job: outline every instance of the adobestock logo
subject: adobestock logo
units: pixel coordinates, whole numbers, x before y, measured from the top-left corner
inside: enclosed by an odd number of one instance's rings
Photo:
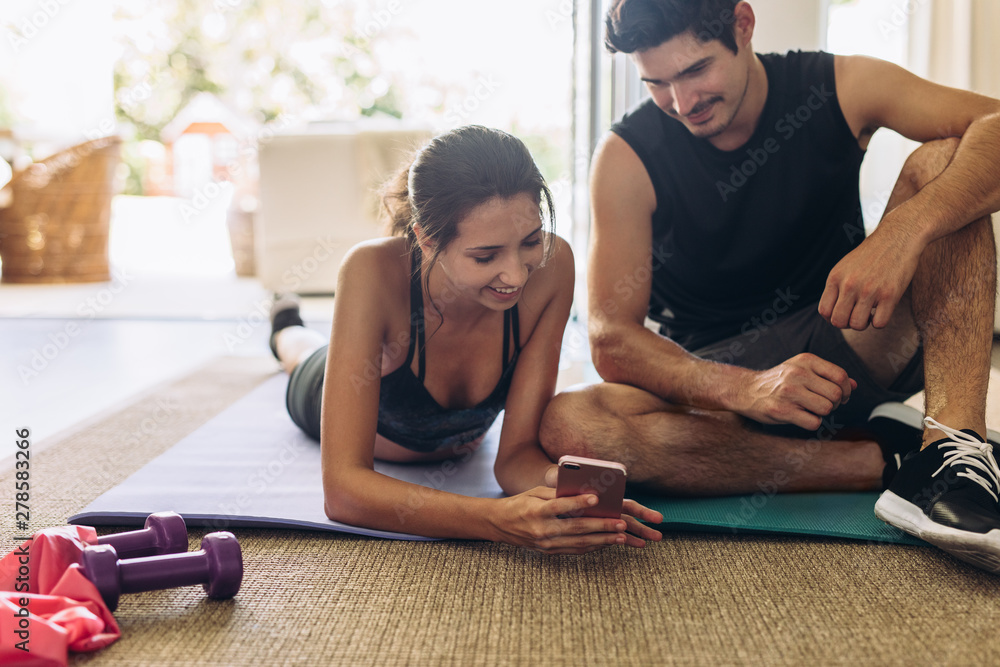
[[[145,102],[152,99],[157,78],[147,75],[141,82],[129,88],[120,89],[114,94],[119,107],[127,110],[132,109]],[[93,128],[82,133],[87,140],[96,140],[114,134],[117,130],[117,122],[113,115],[103,119]]]
[[[574,0],[561,0],[555,10],[550,8],[545,11],[545,17],[549,24],[550,28],[555,29],[563,23],[572,19],[574,10]]]
[[[777,288],[774,292],[776,296],[769,308],[762,310],[759,316],[754,316],[745,321],[740,330],[740,337],[730,341],[727,347],[715,350],[706,356],[712,360],[720,363],[735,364],[737,359],[746,353],[748,346],[755,344],[778,321],[779,316],[789,311],[800,296],[792,293],[790,287],[783,290]]]
[[[727,201],[729,196],[739,190],[768,160],[769,156],[781,150],[777,140],[769,136],[762,144],[762,148],[747,148],[746,153],[748,159],[739,164],[732,165],[728,182],[716,181],[716,187],[723,201]]]
[[[747,159],[731,166],[729,177],[727,181],[718,180],[715,184],[720,197],[725,202],[751,179],[768,161],[770,157],[781,149],[781,143],[771,135],[761,143],[761,147],[746,149]],[[834,92],[828,90],[825,83],[818,87],[814,85],[810,87],[810,94],[802,104],[776,121],[773,130],[786,142],[792,139],[799,130],[834,96]]]
[[[19,364],[16,370],[24,386],[28,386],[33,380],[42,374],[84,329],[75,321],[69,321],[58,331],[49,334],[46,341],[40,347],[29,350],[30,358],[27,364]],[[112,271],[112,281],[78,304],[77,311],[80,318],[93,319],[106,309],[127,286],[134,279],[124,271],[116,267]]]
[[[822,419],[821,424],[815,435],[797,449],[787,453],[783,460],[788,468],[778,468],[771,475],[770,479],[759,480],[756,485],[757,491],[748,497],[741,498],[737,513],[727,511],[726,520],[730,525],[733,533],[739,533],[738,528],[752,522],[756,516],[769,502],[771,498],[783,491],[799,472],[808,465],[825,444],[835,439],[838,433],[845,428],[845,424],[838,423],[831,415]]]
[[[631,299],[635,292],[643,287],[659,269],[663,267],[667,260],[674,256],[676,247],[674,241],[674,232],[672,228],[667,235],[654,243],[650,257],[645,263],[636,266],[631,274],[624,275],[616,281],[613,287],[615,298],[605,300],[600,307],[605,314],[616,314],[620,308],[619,303]]]
[[[856,238],[864,239],[867,234],[865,226],[865,216],[867,215],[869,219],[876,219],[886,211],[889,200],[892,190],[886,189],[873,196],[864,209],[859,209],[857,217],[855,222],[848,222],[843,224],[842,228],[849,242],[853,243]]]
[[[189,200],[179,199],[177,201],[179,211],[185,225],[190,224],[203,213],[208,210],[219,197],[225,195],[231,195],[233,185],[230,181],[210,181],[195,189],[193,194]]]
[[[234,352],[236,347],[240,345],[250,338],[255,330],[261,325],[269,322],[270,309],[273,304],[273,298],[266,298],[255,303],[250,311],[244,316],[240,318],[235,328],[235,333],[227,332],[223,333],[223,340],[229,351]]]
[[[883,19],[877,22],[877,26],[884,39],[888,39],[891,34],[907,26],[909,17],[925,6],[929,4],[928,0],[905,0],[905,1],[894,5],[888,19]]]
[[[60,13],[62,6],[69,4],[70,0],[40,0],[35,4],[39,9],[28,16],[22,17],[15,27],[8,27],[8,39],[15,53],[19,53],[22,47],[26,45],[32,39]]]
[[[449,479],[461,470],[460,466],[470,460],[479,447],[479,443],[462,443],[451,447],[451,457],[446,459],[439,464],[436,470],[429,470],[422,473],[427,482],[411,483],[412,487],[407,496],[405,503],[398,503],[393,507],[400,525],[405,525],[409,516],[415,515],[434,494],[443,489]],[[498,416],[499,411],[492,414],[492,420]]]

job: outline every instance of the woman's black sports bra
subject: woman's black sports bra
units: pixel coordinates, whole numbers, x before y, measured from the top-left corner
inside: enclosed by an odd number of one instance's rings
[[[453,447],[476,440],[487,431],[504,408],[520,349],[519,320],[517,305],[504,312],[502,374],[498,383],[490,395],[477,405],[464,409],[448,409],[441,407],[424,386],[425,366],[425,324],[419,258],[414,256],[410,290],[410,338],[406,361],[393,372],[381,378],[377,433],[399,445],[416,452],[429,452]],[[411,366],[415,350],[417,354],[417,374],[412,373]],[[509,360],[511,339],[515,350]]]

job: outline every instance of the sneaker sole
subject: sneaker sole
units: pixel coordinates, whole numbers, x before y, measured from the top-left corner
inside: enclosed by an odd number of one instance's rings
[[[903,403],[894,402],[887,402],[879,405],[874,408],[868,419],[870,421],[880,417],[888,418],[919,430],[923,431],[923,413],[916,409]]]
[[[891,491],[884,491],[875,504],[875,514],[881,520],[933,545],[962,560],[992,573],[1000,573],[1000,530],[995,529],[984,534],[965,531],[936,523],[928,517],[914,504],[904,500]]]
[[[916,409],[903,403],[893,402],[888,402],[876,406],[869,417],[869,421],[879,417],[891,419],[916,429],[923,430],[923,413]],[[987,441],[1000,448],[1000,432],[988,428],[987,433]]]

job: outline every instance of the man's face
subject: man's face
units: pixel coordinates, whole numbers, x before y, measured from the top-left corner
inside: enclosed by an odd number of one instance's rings
[[[695,136],[706,139],[720,135],[728,129],[742,106],[749,82],[751,60],[747,57],[751,49],[743,48],[735,55],[719,41],[700,42],[691,32],[685,32],[656,47],[634,53],[633,58],[641,78],[646,84],[656,105],[673,118],[681,122]]]

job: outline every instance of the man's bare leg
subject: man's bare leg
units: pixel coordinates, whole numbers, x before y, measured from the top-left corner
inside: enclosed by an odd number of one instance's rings
[[[985,414],[995,303],[996,257],[992,226],[988,216],[975,221],[958,231],[931,243],[923,253],[906,299],[899,304],[888,327],[879,331],[870,327],[864,331],[844,330],[845,339],[864,361],[876,380],[888,387],[914,352],[918,340],[923,340],[924,352],[926,415],[957,429],[970,428],[986,436]],[[911,197],[944,170],[954,153],[958,139],[946,139],[923,144],[907,160],[886,207],[888,212]],[[923,436],[925,445],[946,435],[935,429],[928,429]]]
[[[1000,573],[1000,512],[996,501],[1000,492],[1000,473],[992,446],[980,439],[986,437],[985,414],[995,299],[996,255],[991,222],[987,215],[928,245],[921,256],[911,286],[912,312],[923,342],[927,417],[933,421],[924,431],[922,451],[906,458],[887,490],[874,505],[877,517],[989,572]],[[957,141],[949,140],[926,143],[909,158],[896,187],[914,194],[941,173],[953,156]],[[962,429],[973,429],[981,438],[973,437]]]
[[[625,385],[606,383],[565,391],[554,398],[544,415],[539,440],[552,459],[568,454],[621,461],[628,467],[630,482],[664,494],[694,496],[811,491],[855,491],[880,489],[884,462],[878,445],[870,441],[832,441],[833,433],[820,432],[811,440],[776,437],[747,427],[744,419],[732,413],[703,411],[671,404],[643,390]]]
[[[991,351],[995,301],[996,257],[992,226],[988,218],[983,218],[954,233],[931,244],[923,255],[913,283],[913,307],[924,344],[925,387],[926,415],[957,429],[969,428],[986,437],[985,415]],[[930,428],[923,439],[925,445],[946,435]]]

